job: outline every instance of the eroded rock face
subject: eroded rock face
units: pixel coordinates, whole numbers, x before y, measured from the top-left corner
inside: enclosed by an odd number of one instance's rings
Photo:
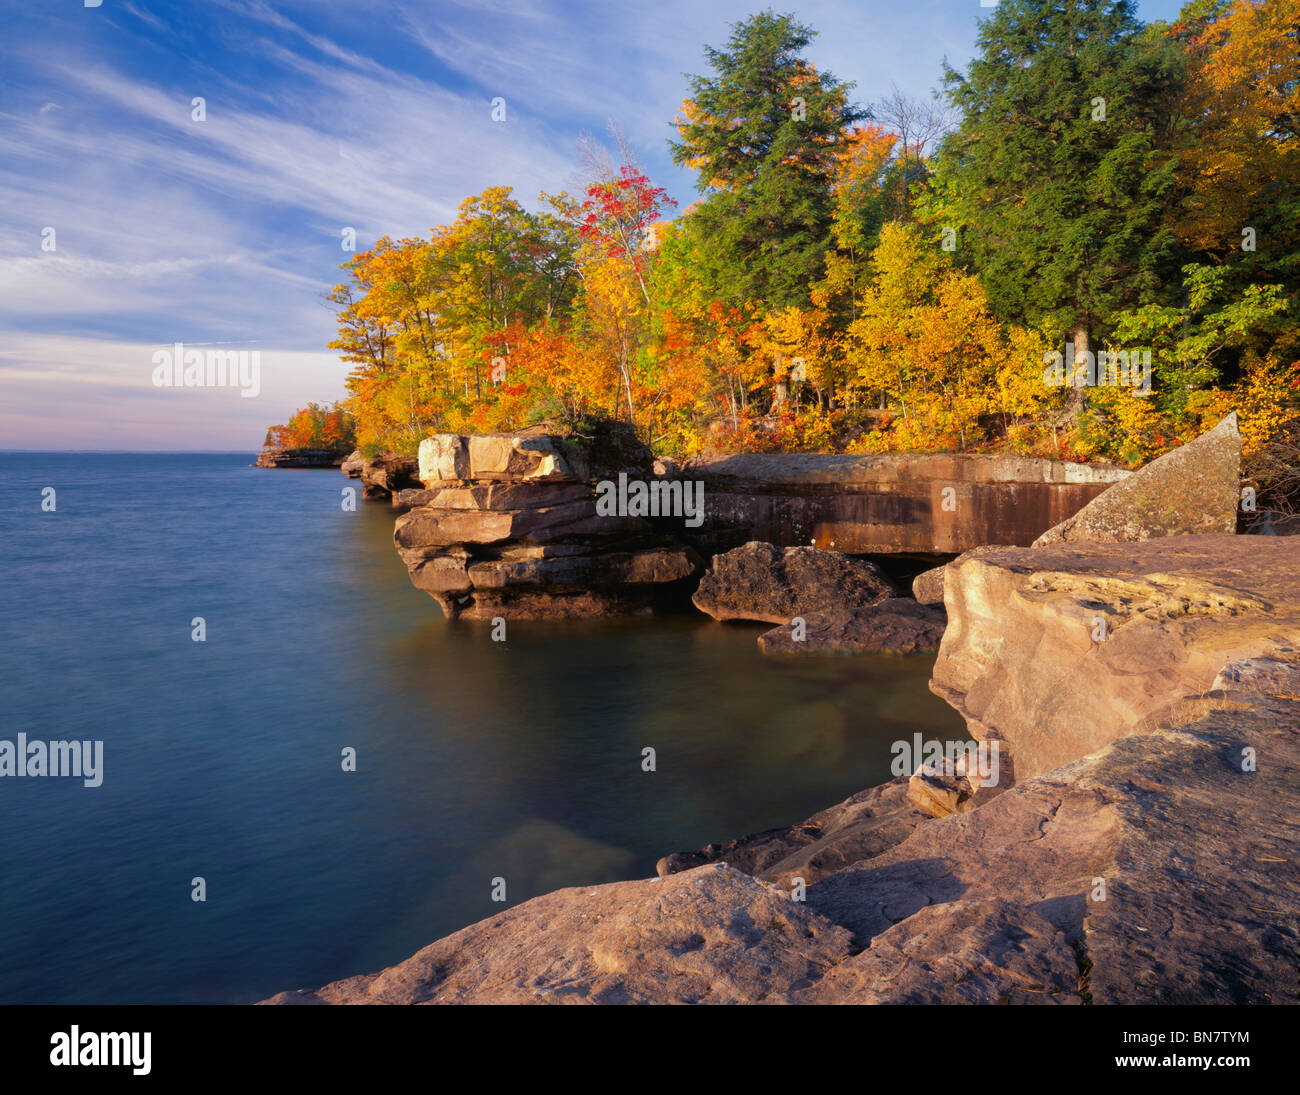
[[[943,454],[827,455],[823,454],[739,454],[694,463],[679,474],[705,484],[704,524],[681,535],[705,555],[717,554],[755,540],[786,546],[808,545],[854,554],[957,554],[978,546],[997,542],[1027,545],[1044,530],[1072,515],[1110,486],[1131,476],[1128,470],[1009,455]]]
[[[950,622],[937,658],[931,688],[963,715],[977,740],[1000,739],[1019,780],[1042,773],[1168,718],[1182,701],[1208,692],[1225,663],[1251,657],[1291,657],[1300,647],[1300,542],[1291,537],[1182,536],[1125,544],[1065,543],[1034,549],[1005,549],[959,560],[949,565],[947,601]]]
[[[891,596],[894,590],[875,564],[832,551],[809,547],[780,548],[768,543],[752,542],[715,557],[692,599],[697,608],[719,620],[737,619],[786,624],[793,618],[825,613],[840,616],[848,609],[873,605]]]
[[[401,490],[394,501],[407,509],[396,521],[394,541],[415,586],[436,598],[449,618],[558,618],[653,611],[657,605],[685,600],[691,581],[704,565],[694,550],[663,535],[642,518],[600,515],[590,484],[583,479],[591,464],[578,447],[545,435],[436,436],[420,445],[420,474],[425,487]]]
[[[421,486],[418,477],[418,462],[413,458],[390,453],[381,454],[373,458],[365,458],[358,452],[354,452],[342,464],[340,470],[351,478],[358,478],[362,481],[364,498],[391,498],[396,506],[400,504],[399,497],[403,492]]]
[[[543,434],[516,433],[488,435],[439,435],[423,440],[419,447],[419,479],[428,487],[447,482],[469,480],[484,482],[580,481],[586,478],[589,470],[578,449]]]
[[[1130,477],[1106,490],[1068,519],[1052,527],[1035,540],[1033,546],[1076,541],[1141,541],[1170,535],[1224,533],[1235,533],[1240,496],[1241,439],[1235,412],[1201,437],[1152,461]]]

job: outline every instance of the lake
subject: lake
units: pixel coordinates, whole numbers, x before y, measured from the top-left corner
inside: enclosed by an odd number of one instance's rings
[[[0,643],[0,738],[103,740],[103,785],[89,788],[75,778],[0,778],[0,1003],[244,1002],[381,968],[503,907],[491,900],[493,878],[504,878],[509,905],[558,887],[652,876],[659,856],[797,821],[891,775],[891,743],[914,735],[966,740],[962,719],[927,690],[932,656],[765,658],[754,643],[762,626],[719,624],[699,615],[508,625],[507,642],[492,642],[488,623],[445,621],[433,599],[413,588],[392,544],[393,511],[386,501],[340,506],[347,481],[336,471],[254,469],[251,454],[0,454]],[[55,488],[55,511],[42,511],[43,488]],[[642,771],[644,748],[655,749],[655,772]],[[202,877],[207,900],[191,900],[193,879]],[[356,772],[344,771],[343,750],[356,750]],[[192,639],[201,616],[205,642]]]

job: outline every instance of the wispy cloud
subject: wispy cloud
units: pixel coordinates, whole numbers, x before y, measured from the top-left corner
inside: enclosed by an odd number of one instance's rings
[[[29,5],[13,13],[6,30],[7,82],[0,103],[0,326],[7,332],[0,362],[0,445],[251,447],[298,402],[339,397],[346,369],[326,349],[334,328],[322,296],[340,276],[340,231],[352,226],[362,248],[381,236],[421,235],[452,218],[462,199],[491,185],[512,185],[521,201],[574,185],[577,138],[617,121],[652,174],[681,201],[691,200],[691,176],[672,165],[665,145],[686,86],[682,73],[702,70],[704,44],[723,45],[730,26],[756,7],[747,0],[668,0],[654,5],[588,0],[361,0],[324,4],[314,0],[218,0],[200,5],[151,0],[110,0],[100,7]],[[823,32],[810,52],[817,64],[857,83],[864,102],[896,85],[914,94],[935,86],[943,55],[962,64],[974,40],[979,0],[919,0],[911,4],[807,0],[797,14]],[[279,356],[263,398],[231,402],[228,393],[165,393],[139,385],[142,349],[175,342],[242,341]],[[1172,15],[1177,0],[1149,0],[1143,17]],[[507,123],[492,122],[490,99],[507,99]],[[195,95],[206,99],[206,121],[190,117]]]

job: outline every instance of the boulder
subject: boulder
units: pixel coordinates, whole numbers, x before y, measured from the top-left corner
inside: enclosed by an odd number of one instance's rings
[[[920,605],[937,605],[943,603],[944,593],[944,582],[945,564],[922,572],[913,579],[912,588],[913,597]]]
[[[1201,437],[1152,461],[1130,477],[1110,487],[1069,518],[1047,530],[1035,540],[1033,546],[1076,541],[1124,542],[1181,534],[1235,533],[1240,499],[1241,438],[1235,412]]]
[[[851,609],[875,604],[894,595],[890,583],[874,564],[836,552],[810,547],[780,548],[763,542],[752,542],[715,557],[692,599],[697,608],[719,620],[739,619],[786,624],[796,617],[828,612],[838,616]]]
[[[359,450],[355,450],[341,462],[340,471],[349,478],[360,478],[362,469],[365,464],[365,459]]]
[[[1000,739],[1017,780],[1040,774],[1169,718],[1181,703],[1209,692],[1225,663],[1258,657],[1290,657],[1300,646],[1300,541],[1292,537],[1243,537],[1224,535],[1170,537],[1124,544],[1072,542],[1031,549],[1008,548],[949,564],[947,600],[949,623],[933,671],[931,689],[959,710],[976,740]]]
[[[889,598],[869,607],[851,612],[821,612],[807,616],[801,629],[792,621],[759,636],[758,644],[763,653],[810,654],[847,654],[870,653],[908,654],[938,650],[946,625],[946,615],[943,609],[921,604],[910,598]]]
[[[948,564],[923,571],[913,580],[912,589],[914,599],[921,604],[930,605],[942,605],[944,601],[944,578]],[[997,550],[1006,545],[990,545],[974,548],[962,554],[955,561]]]
[[[908,780],[908,801],[920,812],[933,817],[943,817],[973,809],[976,790],[976,785],[960,765],[945,759],[930,765],[923,765]]]

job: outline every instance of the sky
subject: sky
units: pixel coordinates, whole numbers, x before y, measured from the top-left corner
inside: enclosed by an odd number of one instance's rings
[[[578,144],[585,134],[608,143],[611,122],[624,133],[645,170],[684,207],[696,197],[693,173],[672,164],[667,143],[691,74],[706,73],[703,47],[724,47],[731,25],[768,5],[759,0],[286,0],[0,0],[0,450],[257,450],[268,428],[308,402],[341,399],[349,366],[327,349],[336,327],[324,294],[343,278],[343,229],[354,229],[358,252],[382,236],[418,237],[453,219],[463,198],[502,184],[531,209],[540,191],[578,190]],[[820,31],[806,53],[819,69],[856,84],[853,99],[866,107],[892,90],[925,97],[940,85],[943,61],[964,70],[986,9],[976,0],[794,0],[770,4]],[[258,351],[260,366],[257,388],[159,386],[156,368],[177,343],[194,350]],[[1142,0],[1136,10],[1144,21],[1175,18],[1179,0]],[[497,97],[504,99],[504,121],[492,119]]]

